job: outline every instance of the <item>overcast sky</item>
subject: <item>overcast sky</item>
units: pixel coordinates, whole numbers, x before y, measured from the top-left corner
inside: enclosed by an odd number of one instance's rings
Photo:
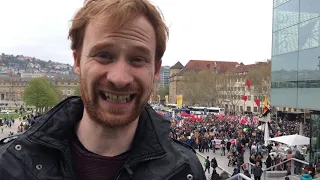
[[[170,35],[167,50],[163,59],[163,65],[173,65],[178,61],[185,65],[190,59],[203,60],[230,61],[244,62],[246,64],[262,61],[271,57],[272,25],[272,0],[163,0],[153,0],[154,3],[159,6],[163,13],[170,30]],[[68,30],[70,26],[70,21],[75,13],[83,4],[83,0],[0,0],[0,53],[13,54],[22,54],[28,56],[33,56],[45,60],[50,60],[73,64],[70,48],[70,43],[67,39]]]

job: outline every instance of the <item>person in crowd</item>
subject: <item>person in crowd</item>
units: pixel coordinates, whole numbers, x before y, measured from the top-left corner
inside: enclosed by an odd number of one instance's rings
[[[225,156],[226,152],[225,154],[225,149],[226,149],[224,144],[221,143],[220,147],[221,146],[220,148],[221,152],[221,156]]]
[[[237,166],[235,169],[234,167],[233,174],[232,173],[231,177],[236,175],[240,173],[240,170]],[[235,179],[234,177],[234,180],[238,180],[237,176]]]
[[[227,180],[229,177],[230,179],[230,177],[226,171],[222,171],[222,173],[220,175],[220,179],[223,180]]]
[[[214,156],[211,160],[211,166],[214,170],[215,169],[218,167],[217,161],[215,157]]]
[[[254,166],[252,172],[253,172],[254,180],[261,180],[261,176],[263,172],[261,165],[260,167],[260,162],[256,162],[256,166]]]
[[[162,117],[147,103],[160,74],[161,60],[165,51],[168,29],[158,9],[148,0],[131,1],[125,0],[87,0],[83,7],[78,11],[73,19],[69,34],[74,62],[74,71],[79,76],[81,97],[71,97],[67,98],[54,107],[47,113],[37,118],[34,125],[16,139],[0,147],[0,180],[45,179],[74,179],[81,180],[130,179],[134,180],[149,179],[185,179],[191,175],[193,179],[202,180],[206,179],[202,166],[193,149],[182,143],[169,137],[170,127],[170,122]],[[178,168],[180,171],[171,171]]]
[[[220,176],[219,175],[214,168],[212,171],[211,178],[211,180],[220,180]]]
[[[308,163],[310,164],[306,167],[304,168],[308,169],[310,173],[309,173],[313,179],[314,177],[315,179],[315,170],[316,172],[314,163]]]
[[[206,160],[205,158],[204,166],[204,170],[206,173],[207,169],[209,174],[210,174],[210,168],[211,164],[209,158],[209,156],[207,156]]]
[[[311,175],[310,176],[309,171],[306,167],[303,171],[303,173],[300,179],[301,180],[312,180],[313,179]]]
[[[249,165],[252,166],[255,165],[256,164],[256,160],[254,155],[252,154],[249,159],[249,162],[253,164],[253,165]],[[254,168],[251,167],[251,175],[253,173],[252,170]]]
[[[268,156],[265,163],[266,163],[266,166],[268,170],[269,171],[271,171],[271,169],[268,169],[269,168],[271,167],[272,163],[272,159],[269,153]]]
[[[214,139],[212,139],[211,142],[211,147],[213,151],[214,154],[216,150],[216,143]]]
[[[290,175],[291,173],[291,168],[292,164],[291,161],[288,161],[286,164],[287,175]],[[286,154],[286,158],[287,160],[293,158],[293,155],[291,150],[289,150],[287,156]]]
[[[295,170],[296,174],[300,175],[302,172],[302,168],[303,164],[300,162],[295,161],[294,163],[295,165]],[[301,152],[297,150],[295,153],[294,158],[298,159],[299,160],[303,161],[305,160],[304,156],[300,153]]]

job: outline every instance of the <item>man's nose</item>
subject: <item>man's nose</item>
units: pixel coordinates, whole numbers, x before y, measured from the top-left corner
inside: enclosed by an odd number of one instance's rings
[[[133,78],[131,74],[130,73],[130,68],[128,64],[123,60],[119,60],[115,62],[114,62],[113,66],[110,69],[107,74],[107,78],[108,82],[112,83],[113,85],[119,89],[123,88],[133,82]]]

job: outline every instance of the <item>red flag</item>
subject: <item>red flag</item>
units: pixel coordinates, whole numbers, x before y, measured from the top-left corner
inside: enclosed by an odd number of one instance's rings
[[[260,101],[261,100],[258,99],[254,100],[254,101],[259,108],[261,103]]]
[[[244,119],[243,119],[239,122],[242,124],[246,124],[248,122]]]
[[[251,84],[249,80],[246,80],[246,84],[248,87],[249,89],[251,85]]]
[[[244,96],[243,95],[242,100],[247,101],[248,97],[246,96]]]

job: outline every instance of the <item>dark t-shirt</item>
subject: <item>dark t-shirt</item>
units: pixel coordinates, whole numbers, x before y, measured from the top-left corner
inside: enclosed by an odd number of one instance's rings
[[[77,180],[114,180],[117,173],[124,164],[128,156],[128,152],[119,155],[114,157],[107,157],[96,154],[89,151],[85,148],[79,140],[76,134],[74,134],[71,140],[71,150],[73,163],[75,170]]]

